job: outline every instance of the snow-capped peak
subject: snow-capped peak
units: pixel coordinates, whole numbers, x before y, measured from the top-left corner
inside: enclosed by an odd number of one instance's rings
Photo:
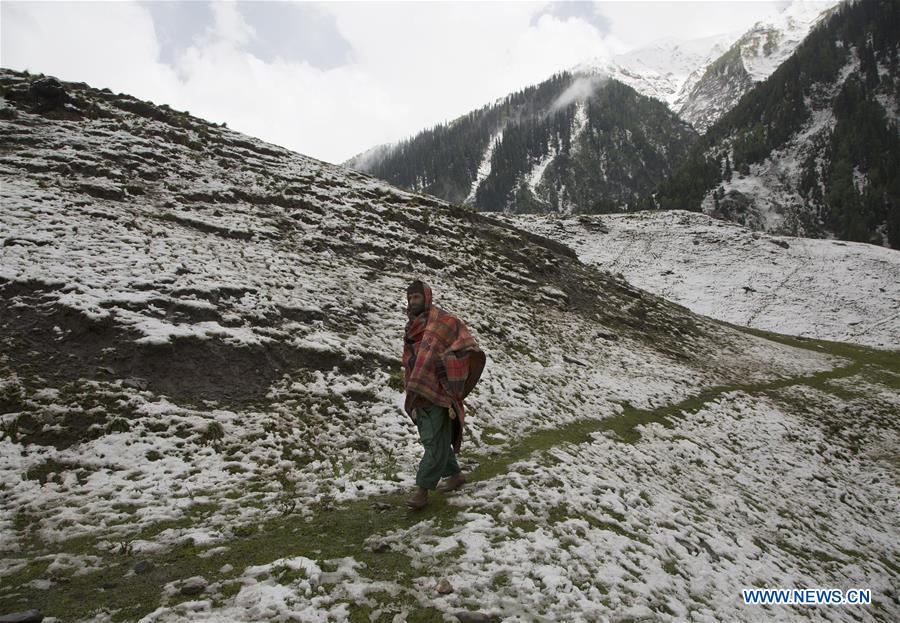
[[[765,80],[776,68],[788,58],[816,24],[820,22],[840,0],[820,0],[812,1],[796,0],[772,18],[758,22],[740,39],[741,54],[746,70],[754,82]]]
[[[813,27],[838,4],[840,0],[796,0],[780,11],[743,32],[731,32],[697,39],[681,40],[671,37],[656,40],[647,45],[610,58],[593,58],[572,68],[573,73],[603,74],[629,85],[644,95],[661,100],[702,129],[725,110],[720,106],[710,115],[704,114],[702,104],[694,101],[699,95],[693,92],[714,62],[735,46],[739,48],[741,60],[748,76],[747,86],[765,79],[792,54]],[[737,98],[745,91],[737,88]],[[729,98],[729,106],[737,102]]]
[[[572,73],[604,74],[627,84],[642,94],[661,100],[672,106],[683,87],[698,67],[704,67],[720,55],[739,37],[741,33],[728,33],[699,39],[681,40],[671,37],[656,40],[647,45],[616,56],[610,59],[599,57],[579,64],[572,69]]]

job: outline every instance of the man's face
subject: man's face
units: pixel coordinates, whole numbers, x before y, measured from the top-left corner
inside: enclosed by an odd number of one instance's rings
[[[424,295],[420,293],[413,293],[408,295],[408,314],[412,316],[417,316],[425,310],[425,304]]]

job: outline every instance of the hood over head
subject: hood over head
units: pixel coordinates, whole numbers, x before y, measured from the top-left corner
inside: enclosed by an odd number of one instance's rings
[[[418,293],[422,294],[425,300],[426,307],[430,307],[432,300],[432,290],[429,285],[420,280],[415,280],[407,287],[407,296],[414,293]]]

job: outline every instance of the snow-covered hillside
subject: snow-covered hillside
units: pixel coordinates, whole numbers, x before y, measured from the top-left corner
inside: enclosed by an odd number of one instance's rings
[[[0,86],[0,615],[37,608],[56,621],[481,621],[734,620],[783,620],[786,610],[740,606],[741,588],[798,584],[872,589],[871,607],[835,611],[840,619],[896,620],[897,488],[892,451],[900,441],[896,362],[867,349],[764,339],[693,314],[578,259],[568,247],[509,225],[285,150],[164,107],[76,84],[35,86],[28,75],[2,71]],[[405,286],[415,276],[433,284],[436,303],[463,316],[489,357],[485,376],[468,401],[468,434],[460,457],[472,483],[458,495],[432,497],[432,505],[418,515],[402,507],[402,494],[412,486],[420,448],[414,429],[399,409]]]
[[[866,244],[829,240],[785,237],[756,232],[739,225],[693,212],[669,211],[620,215],[557,217],[553,215],[504,217],[509,223],[571,245],[582,260],[625,277],[631,283],[699,313],[731,323],[793,335],[896,349],[900,348],[900,252]]]
[[[613,207],[649,194],[674,168],[698,135],[662,102],[639,93],[626,84],[603,76],[564,72],[441,126],[436,126],[390,148],[367,152],[344,164],[416,192],[429,193],[455,203],[467,204],[484,211],[540,212],[596,210],[598,201]]]

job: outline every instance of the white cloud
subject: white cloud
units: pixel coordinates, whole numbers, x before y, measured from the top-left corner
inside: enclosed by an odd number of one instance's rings
[[[609,82],[606,76],[594,74],[589,76],[583,76],[576,79],[554,102],[550,108],[551,112],[563,108],[576,101],[585,101],[602,86]]]
[[[256,37],[256,30],[246,22],[238,10],[236,3],[231,1],[224,2],[220,1],[211,4],[214,22],[208,31],[209,39],[213,41],[221,40],[237,46],[246,44]]]
[[[359,70],[383,86],[398,114],[387,115],[380,126],[371,128],[373,139],[366,146],[403,137],[430,125],[454,118],[504,95],[539,81],[586,58],[607,54],[606,43],[597,30],[582,20],[573,19],[561,20],[546,14],[533,26],[529,24],[532,15],[540,9],[540,4],[506,3],[464,4],[422,4],[361,5],[328,5],[336,15],[338,29],[354,47],[354,59]]]
[[[155,62],[159,52],[152,19],[146,10],[134,3],[64,2],[2,2],[2,66],[55,75],[65,80],[86,82],[98,88],[108,87],[121,92],[152,94],[161,101],[177,99],[177,81],[171,68]]]
[[[713,2],[673,1],[651,0],[635,2],[605,2],[600,5],[601,13],[610,20],[612,32],[630,47],[642,46],[655,40],[668,37],[695,39],[731,32],[747,30],[756,22],[790,4],[781,0],[721,0]]]
[[[701,31],[687,21],[705,23],[696,6],[617,3],[599,5],[613,31],[602,35],[595,20],[578,17],[577,12],[539,14],[544,3],[339,3],[319,5],[319,10],[332,14],[337,32],[352,47],[347,64],[324,70],[298,59],[261,59],[247,50],[266,36],[249,25],[236,4],[217,1],[211,5],[213,20],[204,34],[183,45],[171,64],[163,63],[151,13],[135,2],[22,3],[3,0],[2,7],[2,66],[41,72],[123,92],[178,108],[315,157],[338,162],[377,144],[398,140],[429,126],[453,118],[589,58],[608,56],[654,34],[678,34],[673,26]],[[720,9],[707,6],[708,30],[731,25],[735,15],[722,18]]]

